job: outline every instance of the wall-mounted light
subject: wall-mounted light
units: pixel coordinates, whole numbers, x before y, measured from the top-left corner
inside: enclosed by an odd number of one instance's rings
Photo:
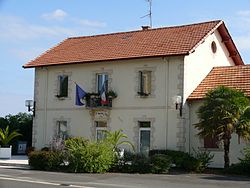
[[[28,107],[28,112],[31,112],[29,111],[33,112],[33,116],[35,116],[35,108],[36,102],[32,100],[25,100],[25,106]]]
[[[175,105],[176,110],[178,110],[179,108],[180,116],[182,116],[182,97],[180,96],[174,96],[173,98]]]

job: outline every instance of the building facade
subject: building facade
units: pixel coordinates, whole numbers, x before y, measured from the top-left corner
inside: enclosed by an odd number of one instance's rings
[[[59,136],[65,138],[69,136],[81,136],[91,139],[102,139],[104,130],[121,130],[128,135],[129,139],[135,146],[137,151],[146,153],[153,149],[171,149],[192,152],[192,148],[203,148],[203,142],[197,136],[192,124],[198,120],[195,112],[197,108],[196,102],[186,100],[215,66],[235,66],[244,64],[223,22],[219,21],[212,21],[203,23],[181,26],[111,34],[86,37],[79,37],[67,39],[34,60],[26,64],[23,68],[35,68],[35,80],[34,101],[36,101],[35,114],[33,125],[33,146],[38,149],[48,145],[53,137]],[[75,105],[76,95],[76,84],[89,94],[81,101],[86,105],[82,106]],[[102,105],[100,94],[104,85],[108,102]],[[108,97],[110,91],[114,91],[118,97]],[[219,166],[222,161],[216,159],[215,165]]]

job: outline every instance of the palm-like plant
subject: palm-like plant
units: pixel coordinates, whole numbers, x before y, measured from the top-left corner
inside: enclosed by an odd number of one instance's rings
[[[223,86],[219,86],[213,90],[209,91],[206,95],[203,105],[199,108],[198,112],[198,116],[200,120],[195,126],[199,131],[198,135],[203,138],[208,136],[211,137],[217,137],[219,141],[223,141],[224,149],[224,166],[225,168],[229,167],[230,162],[229,159],[229,154],[230,142],[232,134],[235,133],[240,137],[246,139],[250,139],[250,113],[249,102],[248,98],[244,94],[244,93],[235,89],[228,88]]]
[[[11,132],[10,133],[9,126],[7,126],[6,129],[1,129],[0,127],[0,142],[2,146],[8,146],[9,142],[13,139],[18,136],[20,136],[22,135],[15,130]]]
[[[119,146],[123,144],[131,146],[133,150],[135,150],[134,146],[130,141],[126,140],[123,139],[128,139],[128,136],[124,133],[123,133],[121,129],[113,132],[109,131],[106,131],[106,140],[110,142],[108,143],[111,143],[115,151],[118,151],[119,150]]]

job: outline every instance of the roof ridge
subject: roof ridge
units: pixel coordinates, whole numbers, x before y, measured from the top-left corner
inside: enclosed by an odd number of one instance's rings
[[[66,40],[70,39],[69,40],[85,38],[100,37],[105,36],[109,36],[121,34],[137,33],[142,32],[149,32],[157,30],[171,29],[176,28],[187,27],[197,25],[212,23],[218,22],[219,23],[224,21],[220,20],[212,20],[210,21],[203,22],[188,24],[182,25],[178,25],[165,27],[151,28],[147,30],[135,30],[120,32],[108,33],[104,34],[100,34],[84,36],[69,37],[66,39],[64,40]]]

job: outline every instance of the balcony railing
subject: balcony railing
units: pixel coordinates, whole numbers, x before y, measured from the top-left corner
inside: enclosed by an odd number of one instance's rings
[[[111,108],[112,106],[112,98],[107,98],[107,102],[106,104],[102,104],[101,101],[101,97],[99,96],[92,96],[94,97],[90,97],[85,99],[86,101],[86,107],[89,108]]]

